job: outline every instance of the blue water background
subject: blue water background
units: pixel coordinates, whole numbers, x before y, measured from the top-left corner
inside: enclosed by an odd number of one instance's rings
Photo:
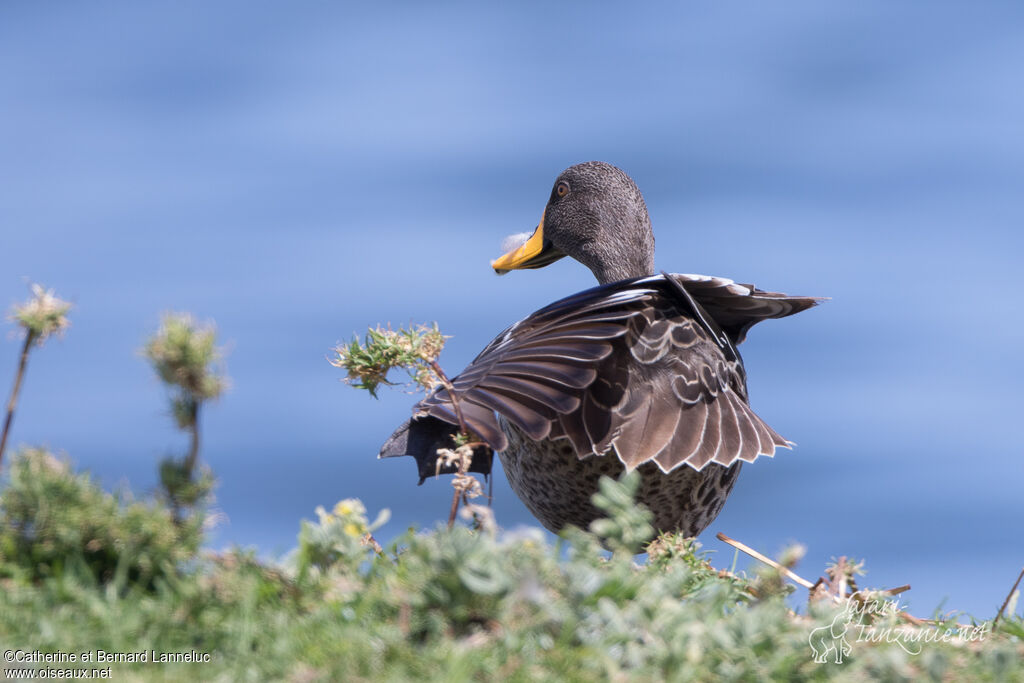
[[[165,393],[137,351],[165,310],[187,310],[216,321],[229,352],[230,392],[205,414],[203,456],[220,478],[218,505],[225,515],[212,543],[254,545],[265,555],[286,552],[315,506],[354,496],[394,514],[382,537],[446,518],[451,489],[445,480],[416,487],[412,461],[375,461],[378,445],[407,414],[414,397],[387,391],[378,402],[345,386],[326,359],[333,345],[378,322],[438,321],[451,339],[442,363],[457,371],[505,325],[550,301],[593,284],[589,271],[573,261],[497,279],[487,266],[505,235],[535,226],[556,174],[571,163],[598,158],[625,168],[644,191],[655,227],[659,269],[724,275],[774,290],[833,297],[817,310],[757,327],[743,347],[754,409],[799,447],[746,468],[726,508],[702,539],[727,567],[733,551],[713,538],[719,530],[772,554],[793,540],[809,547],[800,569],[814,580],[832,555],[866,557],[871,586],[914,585],[905,602],[924,614],[939,604],[991,617],[1024,560],[1020,399],[1024,228],[1024,9],[1019,3],[646,3],[614,8],[589,3],[437,4],[189,2],[4,3],[0,15],[0,305],[25,298],[27,278],[45,283],[76,303],[69,335],[33,355],[12,439],[16,444],[48,444],[112,485],[152,491],[157,459],[185,448],[167,413]],[[533,523],[499,473],[494,508],[503,527]],[[10,387],[18,343],[5,335],[0,344],[0,389]]]

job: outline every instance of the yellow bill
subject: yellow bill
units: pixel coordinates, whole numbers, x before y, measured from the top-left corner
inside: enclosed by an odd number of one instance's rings
[[[543,218],[530,238],[521,246],[506,253],[490,263],[497,274],[502,275],[511,270],[544,267],[566,255],[544,237],[544,223]]]

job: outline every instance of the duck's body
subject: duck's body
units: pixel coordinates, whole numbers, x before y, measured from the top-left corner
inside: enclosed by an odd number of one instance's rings
[[[599,515],[590,500],[602,475],[616,477],[625,469],[637,469],[643,477],[638,499],[653,511],[655,528],[697,535],[716,517],[735,482],[741,465],[789,444],[748,408],[744,363],[735,348],[751,325],[768,318],[787,316],[814,305],[817,300],[762,291],[721,278],[684,275],[653,275],[653,236],[640,192],[624,172],[606,164],[592,162],[571,167],[558,177],[541,224],[527,243],[493,263],[495,270],[541,267],[567,254],[589,266],[603,285],[555,303],[516,323],[496,338],[451,384],[467,425],[491,447],[477,449],[474,471],[489,471],[490,449],[498,452],[512,488],[544,526],[556,532],[568,524],[585,527]],[[399,428],[384,446],[380,456],[416,455],[422,478],[434,472],[437,448],[449,446],[458,422],[448,390],[439,389],[417,405],[414,418]]]
[[[586,528],[603,514],[591,503],[591,498],[598,490],[598,481],[603,475],[617,480],[625,470],[624,464],[615,455],[579,459],[569,441],[534,440],[513,425],[502,419],[501,424],[509,442],[508,447],[499,453],[503,469],[511,487],[535,517],[548,529],[556,532],[568,525]],[[741,465],[707,467],[700,471],[681,466],[665,474],[654,462],[647,462],[637,468],[642,480],[636,497],[654,513],[652,523],[656,529],[680,531],[687,536],[696,536],[708,526],[721,510],[738,477]]]

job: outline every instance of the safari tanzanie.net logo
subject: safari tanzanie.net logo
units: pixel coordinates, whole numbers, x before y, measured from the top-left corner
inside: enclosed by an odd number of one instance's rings
[[[853,652],[853,643],[894,643],[911,655],[919,655],[926,643],[964,643],[982,641],[991,631],[991,624],[968,625],[958,624],[947,625],[930,623],[907,617],[898,600],[875,597],[855,592],[830,624],[813,629],[807,637],[815,662],[840,664]]]

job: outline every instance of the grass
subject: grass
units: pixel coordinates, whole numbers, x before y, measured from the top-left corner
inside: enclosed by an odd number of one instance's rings
[[[205,552],[197,542],[199,528],[182,529],[162,505],[117,498],[43,451],[22,451],[13,458],[10,479],[0,498],[0,639],[6,648],[45,653],[147,653],[148,660],[166,653],[187,653],[198,662],[102,662],[117,680],[446,680],[919,680],[1024,680],[1024,623],[1009,610],[995,630],[981,623],[978,638],[920,644],[920,654],[906,652],[911,636],[874,642],[855,642],[842,663],[815,663],[808,640],[814,628],[828,627],[843,608],[826,599],[810,603],[804,614],[793,614],[785,600],[791,590],[775,568],[749,577],[713,568],[694,541],[670,535],[656,540],[645,563],[638,564],[628,547],[649,531],[648,512],[630,502],[636,480],[605,481],[597,503],[609,516],[590,530],[571,530],[553,545],[540,533],[490,533],[461,526],[406,533],[388,547],[375,550],[371,534],[387,517],[370,522],[360,502],[348,499],[300,526],[297,551],[276,561],[261,561],[248,551]],[[859,619],[878,633],[942,633],[950,624],[910,625],[894,613],[866,614]],[[63,493],[59,510],[43,503],[57,490]]]

